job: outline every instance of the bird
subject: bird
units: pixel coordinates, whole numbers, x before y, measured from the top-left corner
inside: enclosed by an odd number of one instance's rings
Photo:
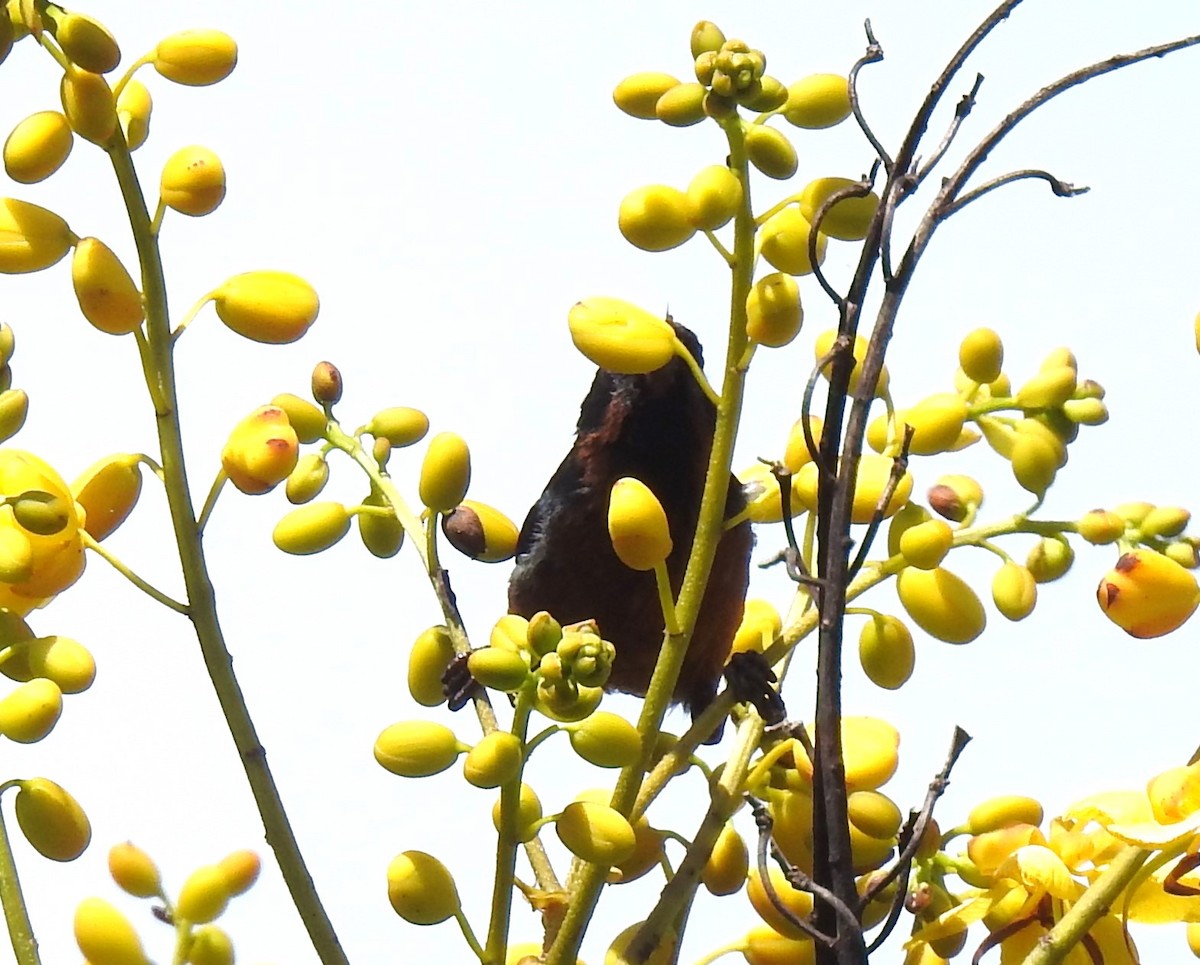
[[[599,369],[581,406],[573,445],[523,522],[518,538],[516,561],[508,587],[509,611],[526,618],[545,610],[562,624],[595,619],[601,636],[612,643],[617,654],[605,689],[644,697],[664,639],[664,623],[654,572],[629,569],[618,557],[608,536],[607,515],[610,490],[619,477],[634,477],[650,488],[665,510],[674,546],[665,563],[674,596],[678,596],[695,535],[716,421],[716,409],[682,358],[677,355],[656,371],[631,376]],[[743,614],[753,540],[748,518],[725,529],[718,545],[698,617],[672,699],[697,717],[714,698]],[[730,473],[724,509],[725,520],[734,520],[747,504],[741,483]],[[667,317],[679,340],[702,366],[702,347],[693,332]]]

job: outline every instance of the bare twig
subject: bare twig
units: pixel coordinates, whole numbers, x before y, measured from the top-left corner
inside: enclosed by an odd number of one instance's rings
[[[1077,186],[1061,180],[1044,170],[1038,169],[1022,169],[992,179],[962,195],[952,203],[943,208],[943,219],[947,218],[984,195],[995,189],[1017,181],[1029,179],[1040,179],[1048,182],[1053,193],[1059,197],[1071,197],[1088,192],[1088,186]]]
[[[920,165],[913,188],[923,181],[942,159],[952,143],[962,124],[969,115],[975,105],[978,92],[984,80],[983,75],[977,73],[975,81],[970,91],[961,98],[955,109],[954,117],[941,141],[930,158],[924,163]]]
[[[867,531],[863,537],[854,561],[849,566],[846,577],[847,583],[851,582],[862,568],[891,501],[899,484],[907,470],[909,451],[914,433],[913,426],[906,424],[900,453],[894,458],[888,480],[879,498]]]
[[[883,50],[874,35],[871,23],[868,18],[863,24],[868,43],[866,51],[854,65],[849,73],[848,80],[849,93],[852,112],[862,132],[875,151],[886,172],[890,175],[893,163],[887,151],[871,129],[862,112],[857,87],[858,74],[863,67],[869,64],[881,62],[884,58]]]
[[[780,898],[769,873],[768,859],[769,853],[777,862],[781,862],[786,875],[792,868],[779,852],[772,839],[773,821],[766,806],[756,798],[747,794],[747,800],[752,811],[758,831],[757,866],[764,891],[773,905],[787,921],[810,936],[815,942],[827,946],[832,946],[834,938],[818,930],[810,921],[795,914]]]
[[[813,275],[838,309],[842,309],[844,299],[832,286],[825,276],[819,262],[817,250],[820,237],[820,227],[834,205],[847,198],[865,197],[871,192],[878,167],[878,161],[872,168],[871,173],[860,181],[842,188],[828,196],[816,211],[810,224],[807,241],[809,261],[812,267]]]

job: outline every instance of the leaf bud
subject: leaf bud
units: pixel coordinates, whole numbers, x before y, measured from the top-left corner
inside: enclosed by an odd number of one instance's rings
[[[144,898],[159,897],[162,893],[161,875],[155,863],[147,853],[128,841],[111,847],[108,856],[108,867],[113,880],[123,891],[135,897]]]
[[[876,686],[890,690],[898,689],[911,677],[915,664],[915,650],[912,636],[906,625],[896,617],[876,613],[864,624],[859,637],[859,659],[865,674]]]
[[[207,86],[221,81],[232,72],[237,62],[237,46],[232,37],[218,30],[197,29],[183,31],[172,35],[159,42],[155,49],[152,63],[159,74],[174,82],[189,86]]]
[[[442,679],[455,656],[453,641],[447,626],[437,625],[422,631],[414,642],[409,654],[407,678],[409,692],[416,702],[427,707],[438,706],[445,702]]]
[[[64,113],[73,131],[88,141],[103,146],[112,136],[116,128],[115,99],[106,79],[100,74],[81,69],[68,63],[60,85],[60,97]]]
[[[997,610],[1010,621],[1020,621],[1032,613],[1037,601],[1037,582],[1033,574],[1028,568],[1010,561],[1002,565],[993,578],[992,585],[992,597]]]
[[[902,604],[915,623],[932,636],[947,643],[964,644],[973,640],[981,634],[986,624],[986,615],[982,605],[974,591],[965,581],[944,568],[925,570],[908,567],[901,571],[896,580],[896,590]]]
[[[150,965],[141,942],[134,927],[124,915],[108,902],[98,897],[89,897],[80,902],[75,912],[73,926],[76,943],[86,960],[94,965]]]
[[[1138,527],[1143,537],[1152,538],[1172,538],[1180,535],[1186,528],[1192,515],[1186,508],[1171,506],[1156,506],[1144,515]]]
[[[285,494],[289,502],[296,505],[304,504],[312,500],[324,489],[329,477],[329,467],[324,457],[318,453],[307,453],[299,458],[296,466],[285,481]]]
[[[48,735],[59,719],[62,709],[62,690],[55,682],[45,678],[34,678],[16,688],[0,700],[0,734],[16,742],[28,744],[38,742]]]
[[[271,400],[271,405],[281,408],[285,413],[289,423],[295,431],[299,442],[303,444],[310,444],[322,438],[327,425],[327,418],[324,412],[309,402],[293,394],[287,393],[280,393]]]
[[[522,744],[519,738],[509,732],[495,731],[482,738],[464,757],[463,774],[468,783],[479,788],[496,788],[513,779],[520,770],[523,754]]]
[[[959,348],[959,363],[962,370],[971,381],[984,385],[992,383],[1000,376],[1004,355],[1002,339],[993,329],[982,327],[974,330],[964,337]]]
[[[386,509],[386,513],[360,512],[356,515],[359,537],[365,548],[375,557],[381,559],[389,559],[396,555],[402,547],[405,536],[404,528],[384,494],[374,488],[362,502],[365,507]]]
[[[319,312],[319,299],[315,290],[303,279],[291,273],[272,270],[260,270],[234,275],[212,293],[215,310],[223,323],[236,333],[254,341],[271,344],[285,344],[295,341],[304,335],[314,322]]]
[[[293,555],[309,555],[324,551],[340,541],[350,529],[351,517],[344,504],[332,501],[323,501],[302,506],[288,513],[278,521],[272,533],[273,543],[281,550]]]
[[[49,267],[61,260],[77,239],[65,221],[55,213],[36,205],[10,198],[0,198],[0,274],[14,274],[38,271]]]
[[[128,334],[140,328],[145,315],[142,296],[128,271],[118,257],[107,245],[95,238],[89,237],[80,240],[76,245],[72,261],[72,282],[77,300],[83,316],[97,329],[111,335]]]
[[[689,222],[699,230],[716,230],[728,223],[736,213],[742,202],[743,194],[741,181],[726,165],[711,165],[699,171],[689,184],[686,193],[690,207]]]
[[[98,21],[86,15],[69,11],[65,11],[58,16],[53,30],[55,38],[65,55],[80,68],[99,74],[108,73],[119,64],[121,57],[120,49],[113,35]]]
[[[615,298],[593,297],[576,303],[568,313],[568,323],[573,343],[582,354],[603,369],[620,374],[645,374],[663,367],[676,355],[678,340],[671,324],[662,318],[632,304]]]
[[[1190,571],[1171,558],[1144,547],[1122,554],[1114,567],[1101,579],[1097,592],[1098,603],[1107,617],[1132,636],[1140,638],[1152,638],[1168,633],[1182,625],[1196,609],[1200,596],[1196,579]]]
[[[784,106],[783,115],[787,121],[797,127],[809,129],[821,129],[833,126],[846,119],[852,112],[848,81],[846,77],[834,74],[813,74],[788,86],[788,99]]]
[[[18,781],[19,788],[15,803],[16,818],[23,833],[34,849],[50,860],[68,862],[77,859],[88,846],[91,838],[91,826],[85,812],[76,800],[61,786],[45,777]]]
[[[573,750],[582,758],[595,766],[607,768],[621,768],[633,765],[641,756],[641,737],[636,728],[625,718],[605,711],[597,711],[578,723],[567,725],[570,742]]]
[[[746,301],[746,331],[750,340],[772,347],[781,347],[792,341],[799,332],[803,321],[803,313],[797,281],[791,276],[778,271],[760,278],[752,287]]]
[[[794,175],[798,166],[798,158],[794,147],[785,135],[777,129],[764,125],[756,124],[748,127],[745,134],[745,147],[748,160],[763,174],[776,180],[786,180]]]
[[[705,109],[707,93],[704,84],[687,82],[678,84],[663,93],[655,105],[655,116],[664,123],[670,126],[680,128],[692,126],[702,121],[708,116]]]
[[[71,152],[74,142],[74,135],[66,116],[57,111],[42,111],[29,116],[17,124],[4,143],[3,150],[4,168],[11,179],[24,184],[37,183],[49,177],[59,169]]]
[[[819,229],[824,234],[841,240],[858,241],[865,238],[879,205],[880,197],[873,191],[863,195],[851,195],[842,198],[829,207],[820,222]],[[799,208],[801,213],[810,224],[814,222],[819,211],[830,197],[860,183],[850,179],[835,177],[815,179],[805,187],[800,196]]]
[[[1041,824],[1044,816],[1042,805],[1036,800],[1030,797],[1015,795],[1003,795],[984,801],[971,810],[965,823],[968,833],[976,835],[1003,829],[1020,824],[1030,825],[1035,827]]]
[[[631,191],[620,203],[618,214],[618,227],[623,237],[638,249],[654,252],[669,250],[683,244],[690,239],[696,230],[689,221],[690,207],[686,194],[668,185],[648,185]]]
[[[585,861],[608,867],[623,861],[632,855],[636,844],[634,830],[626,818],[611,807],[596,802],[576,801],[568,805],[556,820],[555,827],[559,838],[571,853]]]
[[[391,773],[406,777],[424,777],[438,773],[450,767],[461,753],[469,748],[459,742],[452,731],[444,725],[428,721],[415,720],[396,723],[382,730],[375,743],[374,752],[377,762]]]
[[[202,924],[210,922],[220,916],[226,908],[231,897],[225,875],[218,865],[207,865],[196,869],[185,880],[180,890],[174,909],[176,916],[191,923]]]
[[[690,40],[690,47],[692,58],[698,58],[702,53],[710,52],[714,53],[722,48],[726,41],[725,35],[714,22],[703,20],[696,23],[692,30]]]
[[[463,501],[469,485],[471,475],[470,456],[468,446],[461,436],[450,432],[444,432],[432,437],[422,464],[419,481],[419,496],[423,505],[436,512],[449,513]]]
[[[666,92],[679,85],[680,81],[672,75],[660,72],[645,71],[633,74],[622,80],[613,91],[613,100],[617,107],[625,113],[635,118],[652,120],[656,117],[655,108],[658,101]]]
[[[96,462],[72,483],[71,492],[75,501],[84,511],[83,529],[96,541],[102,541],[121,525],[136,505],[141,492],[142,478],[140,468],[141,456],[126,453],[108,456]]]
[[[500,511],[486,504],[471,500],[465,500],[442,518],[442,530],[448,542],[468,558],[489,563],[505,561],[515,556],[519,532],[514,523]]]
[[[441,923],[459,913],[461,904],[453,878],[447,868],[436,858],[423,851],[405,851],[393,859],[387,870],[388,895],[394,911],[408,922],[418,925],[432,925]]]
[[[117,118],[128,148],[132,152],[144,144],[148,136],[153,102],[149,91],[143,83],[135,78],[130,78],[117,96],[116,101]]]
[[[642,481],[624,476],[612,485],[608,510],[608,528],[614,551],[625,565],[636,570],[649,570],[665,562],[673,547],[666,514],[654,493]]]
[[[160,181],[160,196],[163,203],[177,212],[190,216],[197,217],[209,214],[221,204],[226,192],[226,177],[223,163],[215,152],[203,146],[193,145],[178,150],[167,159],[162,170]]]
[[[520,653],[492,646],[475,649],[469,654],[467,666],[473,679],[486,688],[507,693],[517,692],[529,677],[530,671],[527,659]]]
[[[267,492],[286,479],[294,469],[298,460],[298,440],[284,410],[276,406],[262,406],[235,426],[222,452],[222,466],[235,486],[244,493],[255,495]]]
[[[377,412],[363,429],[374,437],[387,439],[394,448],[401,448],[413,445],[425,437],[429,428],[429,421],[427,415],[419,409],[408,407],[392,407]]]
[[[526,843],[536,837],[537,833],[535,826],[542,817],[542,806],[536,794],[528,784],[522,783],[520,789],[516,820],[516,840],[521,843]],[[502,799],[497,799],[492,810],[492,821],[497,832],[502,832]]]
[[[1032,574],[1035,581],[1040,584],[1052,582],[1062,577],[1070,569],[1075,557],[1074,551],[1066,539],[1059,537],[1051,538],[1047,537],[1040,540],[1030,551],[1026,560],[1026,567]]]

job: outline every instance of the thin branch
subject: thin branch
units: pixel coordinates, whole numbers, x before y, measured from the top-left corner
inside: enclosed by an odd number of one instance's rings
[[[844,299],[832,286],[822,271],[817,254],[821,225],[834,205],[849,198],[866,197],[872,191],[878,166],[878,161],[872,168],[871,173],[860,181],[842,188],[828,196],[816,211],[810,225],[807,240],[809,261],[815,278],[839,310],[843,309]]]
[[[1022,169],[992,179],[964,194],[951,204],[944,207],[942,216],[944,220],[974,201],[995,189],[1017,181],[1029,179],[1040,179],[1048,182],[1053,193],[1059,197],[1073,197],[1087,192],[1091,189],[1086,186],[1077,187],[1070,183],[1062,181],[1043,169]]]
[[[769,872],[768,859],[769,855],[780,864],[786,874],[793,870],[775,845],[772,837],[773,821],[766,806],[757,798],[746,795],[758,830],[757,863],[761,883],[769,900],[782,917],[809,936],[816,942],[829,947],[833,945],[834,937],[821,932],[806,919],[798,916],[783,902],[774,886]]]
[[[863,67],[869,64],[881,62],[884,58],[883,50],[874,35],[871,22],[868,18],[863,24],[868,43],[866,52],[853,66],[848,77],[848,84],[851,107],[855,119],[864,135],[875,151],[886,172],[890,175],[893,163],[888,153],[867,122],[862,112],[857,87],[858,74]]]
[[[867,530],[854,560],[848,568],[846,579],[847,583],[853,580],[863,566],[875,538],[898,486],[907,470],[909,451],[915,429],[910,425],[906,424],[900,453],[893,460],[891,472],[877,503]]]
[[[970,91],[961,98],[955,109],[954,117],[941,141],[930,158],[919,167],[913,188],[923,181],[941,160],[951,145],[962,124],[971,112],[975,105],[978,92],[985,77],[977,72],[975,81]]]

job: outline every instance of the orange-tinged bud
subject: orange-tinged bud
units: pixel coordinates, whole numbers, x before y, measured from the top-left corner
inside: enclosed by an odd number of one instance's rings
[[[460,753],[469,749],[459,742],[452,731],[444,725],[428,721],[415,720],[395,723],[381,732],[376,741],[374,751],[377,762],[391,773],[407,777],[423,777],[439,773],[452,765]]]
[[[634,831],[626,818],[609,806],[595,802],[575,801],[568,805],[556,820],[555,827],[561,842],[575,855],[586,861],[606,866],[618,864],[630,857],[634,851],[636,842]]]
[[[1195,610],[1200,599],[1200,590],[1192,573],[1174,560],[1148,549],[1140,548],[1122,555],[1114,567],[1100,582],[1097,592],[1097,599],[1106,616],[1132,636],[1146,638],[1161,636],[1181,626]]]
[[[1157,775],[1148,782],[1146,789],[1155,820],[1163,824],[1172,824],[1183,820],[1200,810],[1200,763],[1172,768]]]
[[[1032,798],[1018,795],[1005,795],[986,800],[971,810],[966,821],[966,828],[970,834],[976,835],[998,830],[1020,824],[1035,826],[1040,825],[1044,817],[1044,813],[1041,803]]]
[[[654,493],[642,481],[629,477],[623,477],[615,482],[611,491],[608,512],[608,529],[615,553],[627,567],[637,570],[649,570],[666,560],[672,550],[673,545],[665,512]]]
[[[323,501],[305,505],[286,514],[276,525],[272,534],[273,541],[280,550],[294,555],[308,555],[324,551],[342,539],[350,529],[351,517],[344,504],[331,501]]]
[[[231,896],[225,874],[218,865],[207,865],[196,869],[188,876],[180,890],[174,909],[177,917],[192,923],[201,924],[211,922],[222,914],[227,906]]]
[[[70,154],[74,141],[74,135],[65,115],[56,111],[43,111],[34,114],[18,123],[3,145],[3,159],[6,172],[13,180],[26,184],[40,182],[55,173]]]
[[[691,209],[687,196],[677,189],[666,185],[649,185],[633,190],[621,201],[618,214],[618,226],[621,233],[631,244],[643,250],[655,252],[668,250],[683,244],[690,239],[696,230],[689,220]]]
[[[114,335],[128,334],[140,328],[144,317],[144,309],[141,294],[124,265],[112,250],[97,238],[82,238],[76,245],[72,263],[72,281],[80,308],[86,319],[96,328],[103,332]]]
[[[142,480],[139,455],[125,453],[105,457],[95,463],[72,483],[71,492],[75,501],[85,512],[83,528],[95,540],[102,541],[120,526],[135,506],[140,495]]]
[[[81,952],[90,965],[150,965],[134,927],[124,915],[108,902],[92,896],[80,902],[74,915],[74,937]]]
[[[986,614],[974,590],[963,580],[944,568],[925,570],[907,567],[898,575],[896,585],[897,593],[903,606],[916,623],[931,636],[949,643],[961,644],[970,642],[981,634],[986,624]]]
[[[81,806],[66,790],[56,783],[43,777],[20,781],[15,806],[17,820],[27,840],[43,857],[62,862],[73,861],[83,853],[90,841],[91,835],[90,823]]]
[[[533,826],[542,818],[542,806],[536,794],[529,785],[522,783],[520,788],[519,801],[516,818],[516,838],[518,842],[525,843],[536,837],[537,832]],[[497,798],[492,810],[493,825],[498,833],[502,830],[502,799]]]
[[[215,309],[223,323],[238,334],[255,341],[272,344],[290,343],[303,336],[316,319],[319,311],[319,299],[315,290],[303,279],[291,273],[271,270],[260,270],[235,275],[212,293]]]
[[[521,741],[513,734],[503,731],[495,731],[482,738],[464,757],[463,772],[468,783],[478,788],[496,788],[514,778],[520,769],[523,753]]]
[[[849,388],[850,394],[856,394],[869,343],[863,335],[856,335],[852,352],[855,363],[851,373]],[[819,335],[814,345],[814,354],[817,361],[823,360],[834,346],[838,334],[836,329],[829,329]],[[882,398],[887,392],[890,378],[886,364],[881,370],[874,395]],[[831,370],[828,365],[821,373],[828,379]]]
[[[64,114],[75,133],[87,140],[102,146],[111,138],[116,129],[117,122],[114,95],[105,78],[101,75],[68,64],[60,85],[60,97]]]
[[[0,273],[11,274],[38,271],[49,267],[60,261],[77,239],[65,221],[55,213],[36,205],[10,198],[0,198]]]
[[[422,925],[438,924],[457,914],[461,904],[453,878],[447,868],[435,857],[420,851],[406,851],[392,860],[387,869],[388,897],[395,911],[403,918],[413,924]]]
[[[803,931],[782,914],[768,893],[758,868],[750,870],[747,888],[747,894],[754,909],[767,925],[783,936],[797,941],[807,937]],[[813,901],[811,893],[798,890],[791,885],[780,868],[772,864],[768,870],[770,882],[780,903],[796,917],[804,919],[813,911]]]
[[[221,204],[226,192],[226,178],[223,164],[217,154],[204,146],[193,145],[178,150],[168,158],[164,165],[160,180],[160,196],[165,205],[183,214],[196,217],[209,214]]]
[[[752,287],[746,301],[746,329],[748,337],[752,340],[771,347],[780,347],[791,342],[799,332],[803,321],[803,312],[798,285],[792,276],[776,271],[760,279]]]
[[[596,766],[608,768],[621,768],[631,765],[639,759],[641,752],[641,739],[638,731],[626,718],[604,711],[598,711],[579,722],[566,727],[573,750],[581,757]]]
[[[859,636],[859,658],[864,672],[873,683],[882,688],[892,690],[900,688],[911,676],[915,663],[915,650],[912,636],[905,624],[894,616],[877,614],[865,623]]]
[[[601,368],[621,374],[645,374],[661,368],[675,356],[679,341],[671,325],[662,318],[623,300],[605,297],[592,297],[576,303],[567,316],[572,339],[577,349]]]
[[[113,35],[98,21],[84,14],[67,11],[58,16],[54,32],[55,37],[65,55],[80,68],[100,74],[109,72],[119,64],[121,57],[120,49]]]
[[[133,151],[143,145],[148,136],[153,102],[149,91],[141,81],[132,77],[125,85],[117,96],[116,103],[117,118],[129,150]]]
[[[177,83],[189,86],[207,86],[218,82],[230,74],[237,64],[237,46],[232,37],[220,31],[199,29],[183,31],[172,35],[159,42],[154,52],[153,65],[159,74]]]
[[[442,678],[454,657],[455,653],[452,638],[447,627],[439,625],[424,630],[414,642],[409,655],[407,680],[410,694],[421,705],[431,707],[444,703],[446,698],[443,692]]]
[[[749,869],[749,855],[747,847],[742,837],[732,825],[727,823],[722,829],[701,872],[701,880],[707,890],[713,895],[720,896],[733,894],[740,890],[746,882]]]
[[[841,730],[845,764],[846,786],[849,791],[874,790],[886,783],[893,775],[898,765],[899,732],[889,723],[879,718],[860,716],[847,716],[842,719]],[[797,742],[793,750],[797,770],[810,782],[812,777],[812,766],[807,754]],[[814,733],[810,726],[810,739]]]
[[[798,168],[798,158],[794,147],[785,135],[777,129],[764,125],[755,124],[747,127],[745,134],[745,148],[748,159],[761,172],[772,179],[785,180],[793,176]],[[810,220],[806,212],[805,217]]]
[[[990,384],[1000,377],[1004,357],[1002,340],[994,330],[985,327],[973,330],[962,340],[959,350],[959,363],[962,370],[969,379],[980,384]]]
[[[811,226],[797,207],[788,206],[768,219],[761,229],[761,254],[774,268],[791,275],[805,275],[813,272],[813,263],[810,257],[809,239]],[[827,245],[827,234],[818,231],[815,248],[816,262],[819,266],[824,262]]]
[[[276,406],[263,406],[239,422],[232,432],[222,453],[222,467],[238,489],[247,494],[263,494],[285,480],[295,468],[298,458],[298,439],[283,409]]]
[[[851,113],[848,78],[834,74],[813,74],[788,86],[788,99],[783,109],[783,115],[788,122],[798,127],[809,129],[819,129],[831,127],[846,119]]]
[[[1029,569],[1016,563],[1008,561],[996,573],[992,582],[992,597],[997,609],[1003,616],[1012,621],[1022,620],[1030,614],[1036,605],[1037,597],[1037,582]]]
[[[422,464],[418,489],[421,502],[435,512],[448,513],[462,503],[470,483],[471,470],[469,449],[464,439],[455,433],[442,432],[431,439]]]
[[[490,563],[505,561],[515,556],[519,532],[514,522],[499,510],[489,505],[472,500],[464,500],[441,520],[443,532],[453,547],[472,559]]]
[[[34,678],[13,690],[0,701],[0,734],[18,743],[32,743],[42,740],[53,729],[62,712],[62,690],[57,684],[47,678]]]
[[[711,231],[719,229],[733,218],[741,204],[743,196],[742,183],[726,165],[711,165],[701,170],[690,182],[686,192],[689,205],[689,221],[696,229]]]
[[[656,118],[655,107],[659,99],[668,91],[680,84],[678,79],[666,73],[646,71],[633,74],[622,80],[613,91],[613,100],[617,107],[625,113],[635,118],[652,120]]]
[[[162,891],[161,877],[158,867],[147,853],[129,841],[111,847],[108,857],[108,866],[115,883],[125,892],[135,897],[148,898],[160,896]]]
[[[866,235],[879,204],[879,196],[873,192],[860,196],[848,196],[834,203],[828,210],[819,224],[819,229],[822,233],[841,240],[854,241],[862,240]],[[826,201],[834,195],[859,183],[846,178],[829,177],[814,180],[805,187],[800,197],[800,211],[807,221],[811,224]]]
[[[230,895],[236,896],[249,890],[257,880],[261,870],[261,861],[255,852],[247,849],[242,849],[230,853],[220,860],[216,866],[224,876],[226,888]]]

